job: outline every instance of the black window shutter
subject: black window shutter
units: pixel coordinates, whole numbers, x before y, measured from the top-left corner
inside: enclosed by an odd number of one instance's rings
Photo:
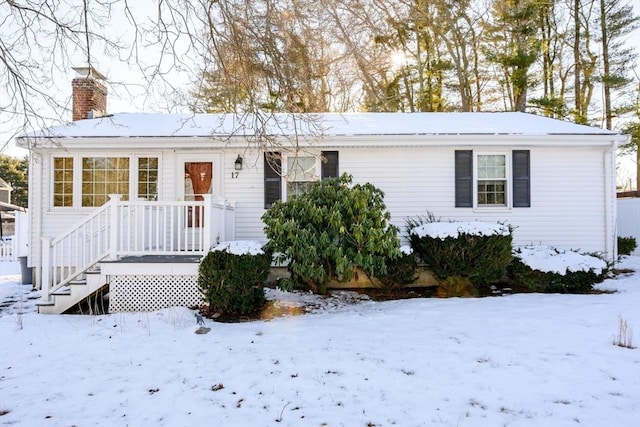
[[[338,163],[338,151],[325,151],[321,152],[322,159],[321,168],[321,179],[323,180],[329,178],[338,178],[339,174]]]
[[[455,150],[455,207],[472,207],[473,203],[473,154],[472,150]]]
[[[530,207],[530,150],[514,150],[512,154],[513,160],[513,207]]]
[[[281,176],[282,165],[280,153],[278,152],[264,152],[264,208],[268,209],[272,206],[274,202],[281,199],[281,187],[282,183]]]

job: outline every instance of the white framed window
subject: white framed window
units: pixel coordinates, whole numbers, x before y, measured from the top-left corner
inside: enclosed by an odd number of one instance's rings
[[[52,207],[56,208],[61,207],[80,208],[101,206],[109,199],[108,194],[121,194],[123,200],[142,198],[146,200],[158,200],[159,156],[121,156],[115,157],[100,155],[77,155],[75,156],[53,156],[52,161]]]
[[[53,207],[73,207],[74,183],[74,157],[55,157],[53,160],[53,199]]]
[[[310,184],[321,179],[339,178],[339,151],[321,151],[319,156],[284,156],[279,152],[264,152],[264,208],[269,209],[276,201],[286,200],[287,191],[291,194],[301,194],[308,191]]]
[[[289,197],[303,194],[308,191],[313,183],[319,180],[319,172],[320,168],[319,159],[314,156],[299,156],[293,156],[285,157],[285,169],[286,173],[283,178],[285,182],[285,200]]]
[[[475,163],[476,167],[476,202],[477,206],[507,206],[508,202],[507,192],[508,182],[508,163],[506,154],[477,154]]]
[[[137,198],[149,201],[158,201],[158,188],[159,166],[159,157],[151,157],[141,156],[137,158]]]
[[[82,164],[81,207],[97,207],[101,206],[109,200],[109,194],[122,194],[122,200],[129,200],[130,190],[130,159],[127,157],[82,157],[81,166]]]
[[[454,150],[454,170],[455,175],[454,188],[455,208],[489,209],[494,208],[499,211],[510,210],[514,208],[530,208],[532,201],[532,176],[531,151],[526,149],[494,152],[469,150]]]

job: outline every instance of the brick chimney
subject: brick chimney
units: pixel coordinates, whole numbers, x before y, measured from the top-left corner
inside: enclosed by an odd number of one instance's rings
[[[107,78],[92,67],[74,67],[73,69],[78,74],[72,81],[73,113],[72,117],[73,121],[90,118],[96,118],[106,115],[107,89],[102,82]]]

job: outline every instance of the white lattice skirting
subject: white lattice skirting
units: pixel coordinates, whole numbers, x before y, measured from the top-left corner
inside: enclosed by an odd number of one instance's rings
[[[197,276],[191,275],[112,275],[109,288],[109,312],[151,311],[176,306],[188,307],[202,304],[202,295],[197,286]]]

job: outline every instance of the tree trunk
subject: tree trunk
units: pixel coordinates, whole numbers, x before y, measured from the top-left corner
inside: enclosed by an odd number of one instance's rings
[[[640,191],[640,146],[639,146],[637,147],[636,148],[636,191]]]
[[[581,108],[582,104],[581,99],[581,79],[582,65],[580,49],[580,35],[581,31],[580,14],[580,0],[574,0],[573,10],[574,20],[574,41],[573,45],[574,65],[574,98],[575,106],[574,121],[581,124],[584,120],[581,116]]]
[[[612,129],[611,93],[610,80],[610,70],[609,55],[608,38],[606,6],[605,0],[600,0],[600,11],[601,29],[602,33],[601,37],[602,49],[603,77],[605,123],[606,129]]]

